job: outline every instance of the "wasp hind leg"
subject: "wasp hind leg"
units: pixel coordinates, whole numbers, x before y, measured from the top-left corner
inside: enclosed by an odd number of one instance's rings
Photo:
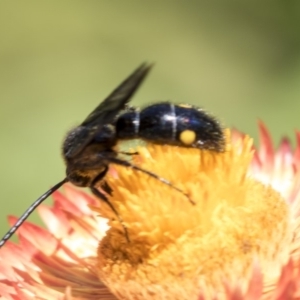
[[[182,190],[178,188],[169,181],[162,177],[161,177],[154,173],[144,169],[128,161],[120,159],[121,158],[109,158],[110,162],[111,163],[112,163],[126,167],[129,167],[133,169],[141,172],[146,174],[167,185],[171,188],[176,190],[180,193],[184,195],[189,201],[192,205],[196,205],[196,203],[191,199],[189,195]]]

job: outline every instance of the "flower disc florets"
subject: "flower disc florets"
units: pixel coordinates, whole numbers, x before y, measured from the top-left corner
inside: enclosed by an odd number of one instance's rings
[[[111,219],[110,228],[98,248],[98,266],[99,278],[121,299],[198,299],[200,291],[209,297],[218,294],[221,298],[224,293],[224,282],[235,282],[242,277],[241,288],[246,289],[247,278],[250,278],[254,262],[257,260],[262,269],[265,282],[271,282],[277,278],[283,264],[287,262],[291,237],[288,206],[282,196],[271,187],[260,182],[249,173],[250,163],[253,157],[252,140],[247,136],[231,144],[228,130],[227,135],[227,146],[225,152],[217,152],[195,149],[157,145],[137,148],[139,155],[132,160],[141,167],[169,180],[177,187],[187,193],[197,204],[193,206],[183,194],[155,179],[129,168],[116,168],[116,176],[106,177],[113,190],[113,196],[109,199],[120,215],[128,231],[130,242],[126,240],[123,227],[109,208],[104,204],[96,210],[103,216]]]

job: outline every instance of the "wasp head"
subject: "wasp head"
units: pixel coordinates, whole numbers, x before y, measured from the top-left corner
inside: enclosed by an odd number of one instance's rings
[[[108,158],[113,157],[117,154],[113,149],[117,141],[115,134],[115,128],[111,125],[104,125],[100,130],[96,127],[78,126],[69,132],[63,144],[63,155],[66,163],[67,169],[66,171],[68,180],[78,186],[90,186],[96,177],[103,172],[106,173],[108,162]]]

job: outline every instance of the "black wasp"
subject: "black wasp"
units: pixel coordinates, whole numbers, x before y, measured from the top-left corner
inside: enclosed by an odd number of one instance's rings
[[[216,120],[197,107],[185,105],[176,105],[169,102],[162,102],[151,105],[141,110],[128,105],[130,100],[151,69],[151,65],[143,64],[126,79],[103,101],[95,109],[80,125],[68,133],[63,145],[63,155],[66,165],[66,178],[54,186],[32,204],[0,241],[1,248],[6,242],[36,208],[40,204],[50,195],[65,183],[70,182],[79,187],[89,187],[94,194],[107,203],[121,221],[116,210],[107,198],[106,194],[112,194],[112,190],[106,182],[104,178],[108,170],[109,164],[115,164],[131,168],[144,173],[154,178],[184,194],[192,204],[196,204],[186,194],[167,180],[120,157],[119,154],[131,154],[114,151],[114,146],[121,140],[137,138],[155,143],[167,144],[211,150],[220,152],[224,150],[224,136],[222,128]],[[95,187],[101,187],[102,192]],[[128,240],[126,228],[124,227],[126,235]]]

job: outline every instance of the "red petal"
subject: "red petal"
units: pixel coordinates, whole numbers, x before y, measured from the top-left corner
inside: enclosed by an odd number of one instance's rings
[[[262,294],[263,288],[263,276],[259,267],[259,263],[255,263],[253,267],[253,271],[252,276],[250,279],[247,292],[246,291],[245,299],[250,300],[255,300],[260,298]]]
[[[68,219],[65,215],[61,210],[56,208],[51,208],[43,205],[37,208],[38,212],[44,222],[49,230],[55,237],[60,238],[61,238],[67,235],[70,229],[70,223]]]
[[[274,164],[274,152],[271,135],[270,135],[268,130],[262,121],[259,121],[259,129],[260,143],[259,152],[258,152],[260,160],[263,162],[264,170],[268,171],[272,171]]]

